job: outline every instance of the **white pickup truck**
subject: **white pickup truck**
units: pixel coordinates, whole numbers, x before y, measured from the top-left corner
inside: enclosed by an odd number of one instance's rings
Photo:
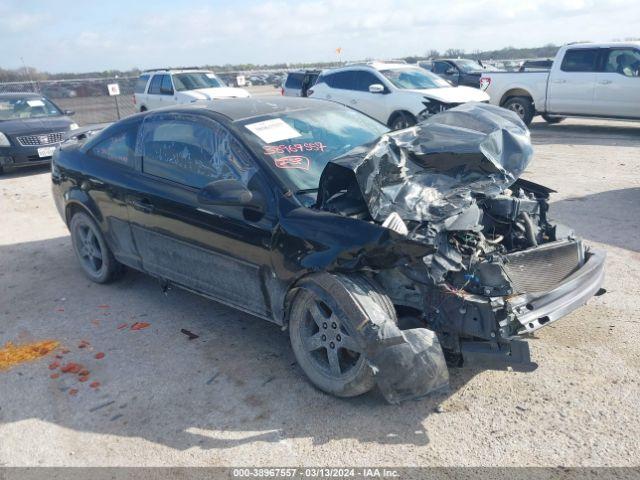
[[[482,74],[479,86],[490,95],[490,103],[515,111],[528,126],[535,114],[540,114],[548,123],[556,123],[568,116],[640,120],[640,42],[618,42],[605,44],[588,43],[567,45],[560,48],[549,72],[494,72]]]

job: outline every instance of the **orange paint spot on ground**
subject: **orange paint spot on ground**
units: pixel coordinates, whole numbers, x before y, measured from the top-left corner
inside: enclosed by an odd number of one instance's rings
[[[52,340],[47,340],[20,345],[16,345],[8,341],[4,347],[0,348],[0,370],[5,370],[24,362],[36,360],[50,353],[59,346],[59,342]]]
[[[87,376],[91,373],[88,370],[84,369],[85,370],[81,370],[78,374],[80,376]]]
[[[98,305],[98,308],[104,309],[108,309],[111,307],[108,305],[104,304],[102,305]]]
[[[51,380],[52,379],[56,379],[60,377],[60,374],[58,373],[54,373],[50,375]]]
[[[81,376],[79,379],[80,382],[86,382],[89,378],[88,374],[87,376]]]
[[[89,388],[93,388],[95,389],[101,386],[100,382],[94,381],[96,382],[92,382],[89,386],[91,387]]]
[[[91,322],[94,326],[98,326],[100,325],[100,321],[97,319],[92,320]]]
[[[62,354],[66,354],[70,353],[70,350],[65,348],[61,350],[61,352]]]
[[[51,363],[48,368],[51,370],[54,370],[60,366],[60,363],[57,361],[55,361]]]
[[[105,354],[102,352],[100,352],[95,355],[95,359],[101,359],[105,357]]]
[[[61,371],[64,373],[73,373],[75,374],[80,372],[83,368],[81,364],[71,362],[71,363],[66,364],[61,367]]]
[[[60,312],[64,312],[65,310],[64,308],[60,307],[55,309],[57,310],[55,311]]]
[[[131,330],[139,330],[147,328],[151,325],[150,324],[146,322],[136,322],[131,326]]]
[[[69,395],[74,396],[78,393],[78,389],[70,389],[69,391]]]
[[[121,324],[116,328],[120,330],[121,330],[128,327],[128,324],[127,323],[123,323]]]

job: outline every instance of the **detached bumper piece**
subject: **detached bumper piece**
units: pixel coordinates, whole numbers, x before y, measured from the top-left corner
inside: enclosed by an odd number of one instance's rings
[[[517,333],[519,334],[530,333],[561,318],[583,305],[598,292],[604,280],[604,266],[606,254],[600,250],[585,251],[585,261],[581,267],[565,279],[553,289],[542,294],[533,293],[520,295],[509,298],[506,302],[507,309],[513,313],[515,320],[520,323],[522,327]]]

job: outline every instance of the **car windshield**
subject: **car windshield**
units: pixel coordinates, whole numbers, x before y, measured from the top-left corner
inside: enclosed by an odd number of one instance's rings
[[[225,83],[214,74],[209,72],[193,72],[191,73],[187,73],[173,74],[173,81],[176,91],[182,91],[209,88],[225,87]]]
[[[447,81],[432,73],[420,68],[394,68],[396,69],[381,70],[380,72],[396,87],[402,89],[421,89],[436,88],[451,87]]]
[[[0,121],[7,120],[37,118],[59,116],[64,114],[50,101],[43,97],[18,97],[4,98],[0,97]]]
[[[389,130],[386,126],[358,112],[345,108],[319,108],[289,111],[272,116],[248,119],[240,122],[252,143],[273,170],[299,193],[303,194],[317,191],[321,173],[328,162],[359,146],[372,142]]]
[[[463,59],[455,61],[456,65],[465,73],[480,73],[484,72],[483,67],[477,62],[473,60]]]

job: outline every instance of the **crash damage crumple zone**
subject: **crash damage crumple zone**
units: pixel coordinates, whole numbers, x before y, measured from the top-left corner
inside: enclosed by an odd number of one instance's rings
[[[547,293],[581,268],[590,255],[570,229],[547,220],[549,188],[518,179],[532,159],[529,130],[513,112],[485,104],[466,104],[433,116],[414,127],[384,135],[374,144],[357,148],[326,165],[320,180],[317,208],[341,215],[368,221],[390,229],[406,240],[432,247],[432,251],[409,262],[375,272],[375,278],[396,306],[415,312],[412,327],[402,329],[374,318],[362,330],[368,360],[377,375],[377,383],[387,400],[394,403],[446,388],[448,376],[443,350],[455,364],[485,356],[497,361],[531,365],[527,344],[516,339],[522,330],[517,311],[507,300],[510,295]],[[529,271],[540,278],[531,280]],[[549,277],[542,266],[553,272]]]

